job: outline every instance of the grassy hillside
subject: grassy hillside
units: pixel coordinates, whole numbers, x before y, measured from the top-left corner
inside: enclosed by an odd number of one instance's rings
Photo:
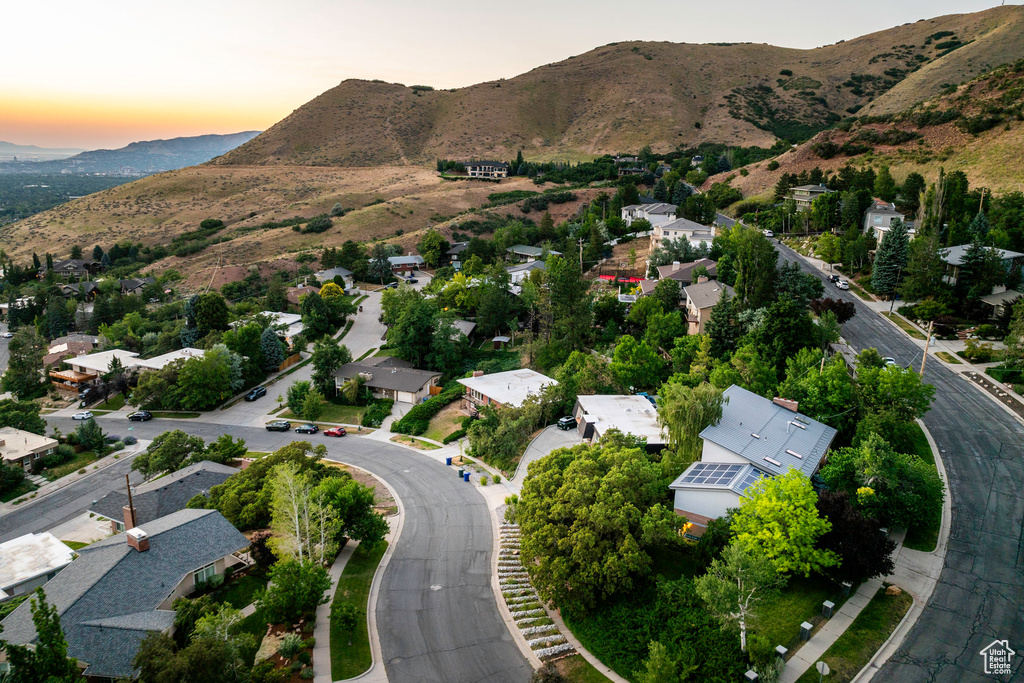
[[[615,43],[511,78],[448,91],[438,91],[381,82],[347,80],[303,106],[257,138],[213,162],[225,165],[322,165],[359,166],[402,163],[429,163],[436,157],[513,157],[521,147],[528,158],[567,158],[632,150],[649,143],[658,152],[706,141],[769,147],[777,137],[804,139],[878,99],[894,111],[939,92],[945,83],[958,83],[988,68],[1024,56],[1024,8],[1013,6],[964,15],[951,15],[904,25],[826,47],[803,51],[760,44],[705,45],[641,42]]]
[[[997,194],[1020,190],[1024,185],[1024,169],[1018,161],[1024,154],[1024,64],[1024,60],[998,68],[963,85],[948,87],[946,93],[893,114],[865,116],[822,133],[776,158],[779,168],[769,171],[767,161],[748,167],[749,175],[736,177],[730,182],[748,197],[770,192],[782,173],[799,173],[819,167],[828,175],[848,163],[855,165],[888,166],[899,182],[915,170],[931,182],[937,177],[939,168],[965,173],[972,186],[982,186]],[[726,179],[730,174],[721,174],[708,179],[706,186]]]

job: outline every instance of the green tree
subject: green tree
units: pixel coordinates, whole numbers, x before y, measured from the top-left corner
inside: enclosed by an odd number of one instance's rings
[[[777,376],[775,368],[765,359],[756,346],[748,344],[736,350],[729,359],[728,363],[719,363],[711,372],[710,381],[713,386],[723,390],[734,384],[738,385],[763,397],[770,398],[776,395]]]
[[[735,350],[741,331],[738,314],[734,300],[729,294],[728,290],[724,290],[718,302],[712,309],[708,322],[705,328],[705,332],[710,338],[712,343],[711,352],[716,357],[721,357]]]
[[[488,335],[507,329],[512,322],[513,300],[509,292],[510,276],[500,264],[494,264],[489,269],[484,282],[478,289],[478,305],[477,310],[478,328],[481,334]]]
[[[809,479],[797,469],[790,469],[784,474],[772,477],[762,477],[749,488],[733,516],[732,528],[737,540],[748,545],[754,551],[773,561],[779,572],[786,573],[800,573],[805,576],[837,564],[838,560],[833,552],[820,549],[816,546],[819,537],[831,529],[829,521],[819,517],[816,507],[817,496]]]
[[[331,313],[322,297],[317,292],[311,292],[302,297],[301,311],[304,336],[315,339],[328,333],[331,329]]]
[[[294,415],[302,415],[302,410],[307,396],[313,387],[310,382],[305,380],[301,380],[294,383],[288,388],[286,402],[289,409]]]
[[[784,297],[768,306],[764,321],[748,333],[748,340],[757,346],[766,359],[780,371],[785,367],[786,360],[802,348],[817,344],[819,338],[814,323],[805,309],[789,297]]]
[[[807,308],[812,300],[821,298],[824,293],[824,285],[819,277],[802,271],[795,261],[781,264],[778,270],[776,282],[776,290],[779,297],[786,296],[792,299],[802,307]]]
[[[241,359],[221,344],[208,350],[201,356],[187,359],[181,367],[177,382],[177,395],[180,406],[186,410],[207,410],[231,397],[236,390],[241,388]]]
[[[909,245],[907,229],[901,220],[894,219],[879,245],[872,270],[872,287],[876,293],[889,296],[894,294],[898,286],[901,272],[906,269],[909,256]]]
[[[2,643],[10,668],[10,672],[7,679],[12,683],[72,683],[81,679],[76,659],[68,658],[68,646],[60,622],[60,616],[55,605],[48,605],[44,590],[40,586],[30,600],[30,606],[36,637],[32,645],[17,645],[7,642]]]
[[[785,379],[778,389],[779,396],[797,401],[801,413],[844,432],[851,429],[858,417],[858,400],[857,389],[841,357],[836,355],[821,365],[823,353],[816,349],[807,348],[801,350],[787,361]]]
[[[756,613],[756,604],[784,583],[784,579],[771,558],[759,546],[738,538],[724,550],[720,559],[713,560],[706,574],[694,580],[697,593],[716,617],[725,624],[739,626],[741,651],[747,650],[747,628]]]
[[[894,178],[893,178],[887,165],[882,165],[876,177],[873,188],[874,195],[882,199],[887,202],[891,202],[896,199],[897,191],[897,187]]]
[[[104,436],[102,430],[93,418],[91,418],[78,424],[74,433],[79,444],[88,450],[94,451],[100,454],[104,444]]]
[[[938,229],[917,237],[910,243],[906,277],[902,278],[898,292],[905,298],[911,301],[916,301],[935,296],[948,288],[943,281],[946,265],[942,257],[940,236]]]
[[[626,436],[606,432],[598,446],[583,445],[560,449],[531,464],[516,510],[521,529],[523,566],[527,568],[541,597],[569,610],[586,610],[614,596],[632,591],[638,580],[649,574],[651,567],[651,548],[679,543],[678,531],[685,521],[661,503],[665,498],[660,466]]]
[[[684,670],[680,672],[680,663],[667,647],[658,641],[649,642],[648,657],[644,663],[644,669],[634,673],[633,678],[638,683],[685,683],[698,668],[695,664],[682,665]]]
[[[22,400],[30,400],[44,393],[42,361],[46,348],[44,341],[33,326],[23,326],[18,328],[8,345],[9,358],[7,368],[0,383],[4,391],[9,391]]]
[[[320,415],[322,414],[324,397],[316,387],[308,392],[303,402],[301,416],[306,420],[310,422],[314,422],[319,419]]]
[[[269,582],[272,587],[258,592],[255,601],[257,611],[270,623],[295,622],[305,613],[313,611],[318,605],[326,603],[328,599],[325,593],[331,586],[331,580],[325,568],[313,562],[302,562],[292,559],[284,559],[272,566],[269,572]]]
[[[663,310],[667,312],[676,310],[679,306],[681,295],[681,288],[678,282],[669,278],[661,280],[656,284],[652,296],[661,302]]]
[[[287,297],[285,285],[283,279],[278,276],[274,276],[269,282],[265,300],[266,310],[273,312],[284,312],[287,308]]]
[[[420,240],[417,246],[418,251],[428,265],[435,268],[439,266],[445,254],[448,250],[450,246],[447,240],[438,231],[431,229],[426,232]]]
[[[736,247],[736,278],[734,288],[736,292],[737,305],[742,309],[759,308],[770,302],[774,298],[775,288],[776,266],[778,252],[759,230],[738,224],[732,230]]]
[[[145,452],[139,454],[132,462],[132,469],[140,472],[147,478],[165,472],[174,472],[191,463],[201,461],[206,450],[206,445],[200,437],[190,435],[181,430],[174,430],[163,433],[155,438]]]
[[[815,250],[818,256],[830,266],[841,259],[842,254],[840,241],[838,237],[831,233],[827,233],[820,236],[815,245]]]
[[[662,457],[663,476],[674,479],[700,456],[703,443],[698,434],[709,425],[717,424],[721,419],[724,405],[727,401],[720,390],[705,382],[692,388],[673,381],[662,386],[658,400],[658,421],[667,430],[669,438],[669,452]]]
[[[345,364],[352,362],[352,357],[347,347],[338,343],[337,339],[326,336],[314,343],[313,352],[311,356],[311,363],[313,367],[312,382],[323,396],[333,395],[335,391],[334,373]]]
[[[375,498],[374,489],[359,483],[350,477],[331,477],[322,479],[313,492],[313,497],[330,506],[334,512],[338,523],[337,536],[358,540],[372,548],[385,537],[389,529],[388,521],[374,510]]]
[[[440,314],[434,319],[432,338],[430,344],[430,351],[426,358],[426,367],[447,374],[453,373],[462,365],[469,345],[465,335],[454,326],[454,318],[446,314]]]
[[[666,364],[655,349],[651,347],[644,341],[638,341],[630,335],[624,335],[619,341],[615,348],[613,359],[609,366],[610,371],[620,385],[632,391],[647,391],[654,390],[662,381]]]
[[[895,366],[881,367],[860,367],[858,373],[858,381],[864,406],[869,411],[890,413],[902,422],[909,422],[923,417],[929,409],[935,393],[935,387],[922,381],[921,376],[911,369],[905,369]]]
[[[1006,361],[1011,367],[1024,368],[1024,299],[1019,299],[1013,304],[1010,324],[1005,338],[1006,346]]]
[[[222,434],[208,446],[205,452],[189,456],[192,463],[204,460],[225,464],[245,457],[248,451],[245,440],[240,438],[236,441],[230,434]]]
[[[285,360],[281,342],[273,328],[268,326],[262,332],[260,338],[260,349],[262,354],[264,371],[276,371]]]
[[[207,292],[199,296],[194,305],[195,319],[199,338],[205,337],[209,332],[217,330],[221,331],[229,329],[228,323],[229,315],[227,304],[223,297],[215,292]]]
[[[548,283],[551,298],[553,319],[552,330],[552,341],[566,352],[585,350],[592,324],[591,296],[589,292],[589,284],[583,278],[577,262],[557,256],[550,256],[547,261]]]
[[[397,322],[387,333],[388,345],[394,348],[398,356],[418,367],[422,367],[426,357],[430,354],[436,308],[433,303],[417,296],[405,308]]]
[[[29,401],[20,401],[13,399],[1,399],[0,404],[0,428],[9,427],[41,435],[45,435],[46,424],[40,415],[41,406],[37,403]]]

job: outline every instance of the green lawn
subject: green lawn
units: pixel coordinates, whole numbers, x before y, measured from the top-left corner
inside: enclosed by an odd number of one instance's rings
[[[961,361],[959,360],[953,355],[947,352],[941,351],[934,354],[945,362],[952,364],[961,364]]]
[[[883,315],[888,318],[914,339],[923,340],[926,338],[918,329],[903,317],[896,313],[883,312]]]
[[[399,434],[392,437],[390,440],[397,443],[401,443],[421,450],[433,450],[441,448],[440,446],[408,435]]]
[[[369,356],[373,355],[376,349],[370,349],[360,356],[359,358],[355,359],[357,362],[362,360]]]
[[[904,546],[911,549],[926,552],[933,552],[937,544],[939,530],[941,523],[941,516],[937,516],[936,520],[932,523],[923,523],[911,525],[908,529],[904,542]],[[914,447],[913,452],[930,464],[935,465],[934,455],[925,435],[920,426],[912,422],[909,426],[914,436]]]
[[[376,351],[373,355],[377,357],[386,356],[390,357],[397,355],[397,349],[393,348],[386,348],[382,347]]]
[[[610,680],[596,669],[585,658],[577,654],[560,660],[556,663],[556,667],[567,682],[574,683],[606,683]]]
[[[831,673],[827,680],[831,683],[845,683],[853,679],[890,635],[909,609],[913,601],[909,594],[904,592],[897,596],[886,595],[884,585],[834,644],[819,658],[830,666]],[[798,683],[816,683],[820,676],[812,667],[798,679]]]
[[[89,545],[89,543],[73,541],[63,541],[64,544],[73,550],[77,550]]]
[[[322,407],[322,413],[319,419],[325,422],[360,425],[366,407],[362,406],[340,405],[327,402]]]
[[[361,544],[357,547],[339,579],[332,608],[347,600],[359,607],[362,616],[354,632],[350,633],[344,631],[332,623],[330,635],[331,668],[333,680],[342,680],[358,676],[370,668],[372,661],[367,622],[365,617],[371,585],[376,570],[388,544],[384,540],[371,548]]]
[[[826,600],[831,600],[836,603],[837,610],[844,600],[841,595],[840,585],[823,578],[814,576],[808,578],[794,576],[779,594],[765,599],[757,608],[758,617],[753,631],[766,637],[773,647],[779,644],[789,647],[791,642],[799,636],[800,624],[821,613],[822,603]]]
[[[177,419],[192,419],[200,417],[201,413],[193,412],[169,411],[151,411],[153,416],[156,418]]]
[[[96,406],[94,409],[114,411],[122,409],[125,404],[125,398],[123,394],[119,394],[116,396],[112,397]]]
[[[235,608],[240,609],[252,603],[256,592],[260,589],[266,587],[268,579],[265,571],[254,569],[245,576],[238,578],[233,578],[212,593],[211,598],[215,601],[228,604]]]
[[[73,460],[54,468],[42,470],[41,475],[49,481],[53,481],[84,468],[100,458],[94,451],[83,451],[76,454]]]
[[[0,496],[0,502],[9,502],[19,497],[34,491],[37,487],[27,479],[25,479],[14,488]]]
[[[850,289],[856,294],[864,301],[874,301],[873,297],[869,294],[860,286],[856,283],[851,281],[850,284]]]

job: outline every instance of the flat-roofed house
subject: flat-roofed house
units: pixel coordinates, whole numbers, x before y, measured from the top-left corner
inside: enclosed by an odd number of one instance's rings
[[[1,427],[0,432],[0,455],[4,464],[30,471],[34,462],[47,455],[54,453],[58,443],[55,439],[12,427]]]
[[[611,429],[616,429],[622,433],[644,438],[649,449],[659,450],[667,444],[667,436],[659,421],[656,407],[647,397],[636,395],[579,395],[572,414],[577,419],[577,428],[582,438],[597,442]]]
[[[456,380],[466,387],[464,408],[473,414],[483,405],[520,407],[531,395],[539,395],[546,386],[559,384],[556,380],[529,369],[521,369],[490,374],[475,372],[473,377]]]
[[[508,176],[509,166],[508,162],[488,161],[468,161],[463,163],[467,173],[471,177],[498,178],[504,178]]]
[[[172,606],[175,599],[193,593],[196,586],[224,573],[225,569],[245,563],[236,554],[249,546],[249,541],[216,510],[185,509],[79,549],[79,556],[46,584],[47,600],[58,615],[67,644],[67,655],[76,659],[89,680],[118,680],[135,678],[139,675],[132,663],[143,639],[150,633],[169,633],[174,627],[175,612]],[[25,601],[2,621],[4,641],[18,645],[33,645],[39,641],[32,617],[30,601]]]
[[[53,578],[75,558],[75,552],[49,532],[27,534],[0,544],[0,602],[29,593]]]
[[[761,478],[781,475],[795,468],[809,477],[817,472],[827,451],[836,435],[835,429],[797,412],[798,403],[780,398],[769,400],[733,384],[726,390],[722,418],[719,422],[704,429],[700,435],[703,441],[701,459],[686,469],[669,487],[674,493],[674,507],[677,514],[685,516],[689,523],[687,534],[693,537],[702,535],[710,520],[723,516],[729,508],[737,507],[748,488]]]

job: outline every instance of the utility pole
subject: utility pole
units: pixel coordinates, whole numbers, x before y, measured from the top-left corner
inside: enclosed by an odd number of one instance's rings
[[[580,264],[581,272],[583,272],[583,245],[584,241],[581,237],[578,242],[579,242],[580,258]]]
[[[920,374],[923,378],[924,371],[930,343],[932,337],[932,333],[934,321],[929,322],[929,326],[927,334],[926,343],[920,369]]]

